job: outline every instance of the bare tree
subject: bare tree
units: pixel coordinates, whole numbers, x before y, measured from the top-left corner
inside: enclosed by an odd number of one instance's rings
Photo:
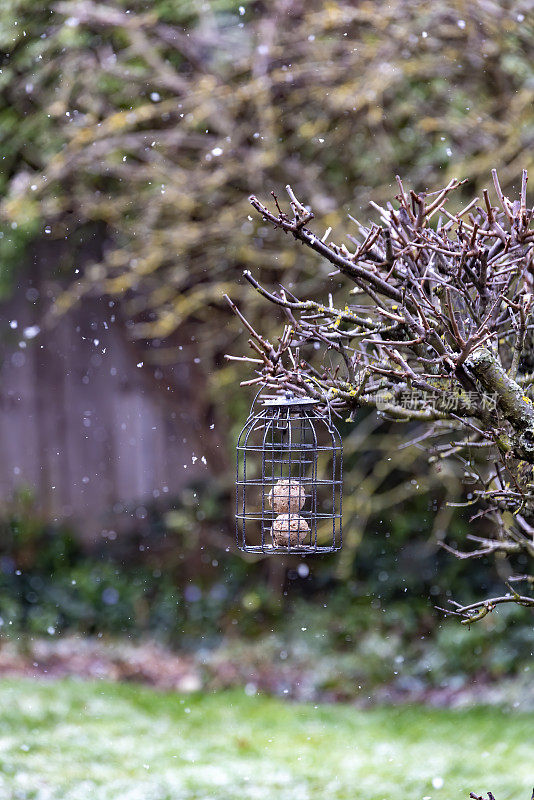
[[[455,214],[446,208],[451,193],[463,183],[453,179],[443,190],[427,193],[407,192],[399,177],[396,201],[383,207],[373,204],[381,223],[364,225],[352,218],[359,235],[346,237],[349,244],[330,242],[330,229],[317,235],[309,226],[314,216],[288,186],[290,213],[283,210],[273,192],[274,211],[252,196],[249,201],[262,218],[325,258],[333,266],[332,276],[342,275],[354,284],[343,308],[314,298],[302,299],[282,287],[274,291],[264,288],[248,270],[244,277],[267,300],[283,309],[288,320],[277,343],[271,342],[251,325],[229,298],[230,305],[248,330],[254,357],[238,357],[252,364],[257,374],[244,382],[315,397],[337,414],[369,405],[389,419],[422,423],[417,442],[434,465],[451,456],[460,460],[469,489],[464,504],[476,506],[472,518],[485,518],[484,536],[468,534],[474,548],[466,551],[445,542],[442,546],[463,560],[499,553],[512,560],[505,594],[464,605],[452,601],[450,612],[461,616],[466,624],[482,618],[499,604],[512,603],[534,607],[532,564],[534,557],[534,343],[533,339],[534,209],[527,206],[527,173],[523,172],[519,199],[513,201],[503,195],[496,171],[492,171],[497,203],[493,206],[487,189]],[[525,584],[527,593],[518,591]]]

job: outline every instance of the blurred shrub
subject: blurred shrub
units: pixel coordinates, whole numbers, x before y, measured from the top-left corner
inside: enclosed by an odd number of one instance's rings
[[[90,634],[130,634],[135,636],[150,633],[168,642],[185,642],[215,635],[225,617],[239,601],[234,595],[244,578],[241,559],[229,558],[224,583],[203,576],[197,565],[167,559],[169,546],[162,546],[161,537],[165,530],[161,515],[154,512],[151,517],[155,529],[153,537],[148,530],[141,534],[145,544],[140,551],[138,532],[131,534],[127,542],[108,539],[97,549],[86,552],[67,526],[49,523],[36,512],[30,491],[18,495],[4,512],[0,522],[0,630],[6,635],[61,633],[69,630]],[[183,553],[174,541],[173,549]],[[194,572],[194,581],[190,578],[189,571]],[[189,517],[189,527],[195,524]],[[154,551],[149,553],[153,541]]]
[[[319,683],[323,690],[332,692],[337,697],[354,697],[363,683],[368,688],[387,683],[401,691],[434,687],[461,687],[469,676],[476,676],[482,680],[497,680],[508,674],[519,673],[530,667],[532,649],[534,645],[534,629],[517,609],[507,608],[491,617],[470,636],[452,619],[444,620],[417,602],[407,605],[397,600],[381,608],[377,607],[376,598],[355,596],[341,591],[331,598],[323,597],[327,604],[303,604],[300,599],[295,603],[293,616],[283,631],[278,630],[279,643],[291,661],[300,658],[317,669]]]
[[[502,187],[508,190],[524,167],[532,166],[534,134],[532,43],[534,36],[528,0],[429,3],[422,0],[395,0],[389,4],[311,1],[169,3],[165,0],[104,2],[65,0],[37,8],[31,0],[9,0],[0,10],[0,43],[6,54],[1,75],[0,135],[3,157],[1,217],[4,223],[2,270],[15,263],[14,254],[36,232],[71,241],[74,261],[79,244],[95,237],[102,241],[102,257],[80,276],[68,270],[69,290],[57,298],[54,311],[60,313],[87,291],[114,293],[128,300],[124,308],[133,338],[156,345],[147,358],[167,364],[185,357],[175,343],[190,343],[214,389],[227,391],[235,386],[236,366],[221,364],[221,353],[231,349],[240,327],[220,303],[223,290],[244,302],[250,319],[264,313],[263,330],[271,311],[240,283],[241,269],[265,270],[264,279],[297,287],[300,294],[335,292],[338,282],[325,277],[330,268],[286,245],[282,238],[251,216],[247,198],[252,191],[264,196],[290,182],[300,198],[311,203],[318,217],[317,230],[337,226],[349,210],[358,218],[371,197],[379,202],[391,196],[396,171],[418,189],[435,188],[455,175],[470,178],[469,194],[487,184],[491,166],[499,166]]]
[[[176,531],[165,528],[164,515],[151,508],[146,528],[128,541],[105,540],[99,549],[85,552],[66,527],[47,523],[35,513],[30,493],[22,492],[0,519],[0,635],[15,638],[52,636],[67,633],[138,638],[149,636],[180,649],[212,648],[224,641],[235,669],[246,678],[246,670],[266,657],[262,648],[276,648],[276,658],[288,659],[288,668],[312,674],[315,688],[338,698],[357,695],[359,685],[373,686],[388,683],[403,688],[439,686],[453,677],[461,684],[469,674],[492,679],[519,672],[531,659],[534,631],[521,609],[502,608],[469,634],[454,620],[445,620],[432,608],[434,576],[421,568],[408,589],[409,604],[404,579],[388,581],[369,562],[380,557],[382,537],[369,537],[351,581],[341,583],[332,579],[333,560],[299,562],[296,558],[288,573],[283,597],[266,582],[266,563],[246,563],[210,537],[210,532],[187,516],[187,506],[176,502],[172,514],[180,514],[181,526],[193,529],[201,544],[188,554],[174,543],[173,548],[185,557],[170,560],[165,535],[173,542]],[[447,561],[441,574],[445,587],[449,581],[462,596],[478,588],[447,572]],[[490,580],[481,566],[478,580]]]
[[[103,528],[100,541],[86,549],[66,524],[51,523],[38,512],[31,491],[22,491],[1,510],[0,521],[0,616],[3,620],[3,632],[12,634],[75,631],[91,634],[155,635],[167,642],[184,646],[217,640],[221,635],[255,637],[274,627],[284,630],[294,616],[309,616],[325,626],[325,649],[352,651],[357,641],[368,672],[373,661],[389,670],[369,637],[367,651],[360,641],[363,630],[379,629],[381,641],[396,629],[406,644],[421,635],[435,637],[441,618],[432,607],[452,596],[467,600],[478,593],[495,589],[491,566],[481,560],[466,578],[457,561],[444,554],[429,535],[433,527],[439,536],[442,524],[455,527],[458,539],[467,528],[459,513],[436,511],[433,500],[439,487],[419,482],[415,488],[407,478],[414,466],[403,451],[389,460],[379,456],[389,437],[377,438],[372,427],[366,433],[374,437],[370,445],[359,425],[354,429],[363,439],[363,455],[353,467],[360,486],[357,499],[349,495],[345,508],[351,534],[342,554],[303,562],[297,557],[274,559],[243,559],[230,549],[225,520],[228,516],[228,492],[214,482],[194,484],[164,505],[160,499],[146,504],[142,517],[127,507],[114,516],[114,528]],[[514,650],[503,671],[512,669],[524,644],[519,633],[519,651]],[[453,661],[469,669],[459,644]],[[466,653],[472,646],[464,628],[459,627],[457,637],[466,639]],[[294,611],[298,599],[305,598],[310,608]],[[390,513],[400,499],[403,504],[403,515]]]

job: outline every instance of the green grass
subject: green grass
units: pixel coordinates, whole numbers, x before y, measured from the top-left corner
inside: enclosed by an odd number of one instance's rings
[[[469,791],[493,790],[498,800],[529,800],[534,776],[533,740],[534,714],[509,713],[489,708],[455,711],[430,710],[418,707],[361,711],[349,706],[299,705],[237,691],[207,695],[183,696],[136,686],[68,681],[40,683],[23,680],[0,681],[0,800],[253,800],[407,800],[467,798]]]

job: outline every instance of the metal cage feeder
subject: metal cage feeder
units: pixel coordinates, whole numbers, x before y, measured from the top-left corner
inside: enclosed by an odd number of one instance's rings
[[[237,545],[240,550],[253,553],[310,555],[338,551],[342,544],[342,445],[340,435],[329,417],[318,412],[316,400],[305,398],[264,398],[262,408],[255,409],[257,397],[237,441],[236,498],[236,531]]]

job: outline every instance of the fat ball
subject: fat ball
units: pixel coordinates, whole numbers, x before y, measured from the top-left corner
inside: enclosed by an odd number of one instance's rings
[[[298,512],[303,508],[306,500],[305,488],[297,479],[281,479],[272,487],[269,493],[269,503],[275,512],[279,513]]]
[[[272,531],[273,545],[278,546],[285,547],[289,546],[294,547],[304,543],[309,533],[310,529],[306,520],[298,514],[293,513],[289,514],[281,514],[273,521]]]

